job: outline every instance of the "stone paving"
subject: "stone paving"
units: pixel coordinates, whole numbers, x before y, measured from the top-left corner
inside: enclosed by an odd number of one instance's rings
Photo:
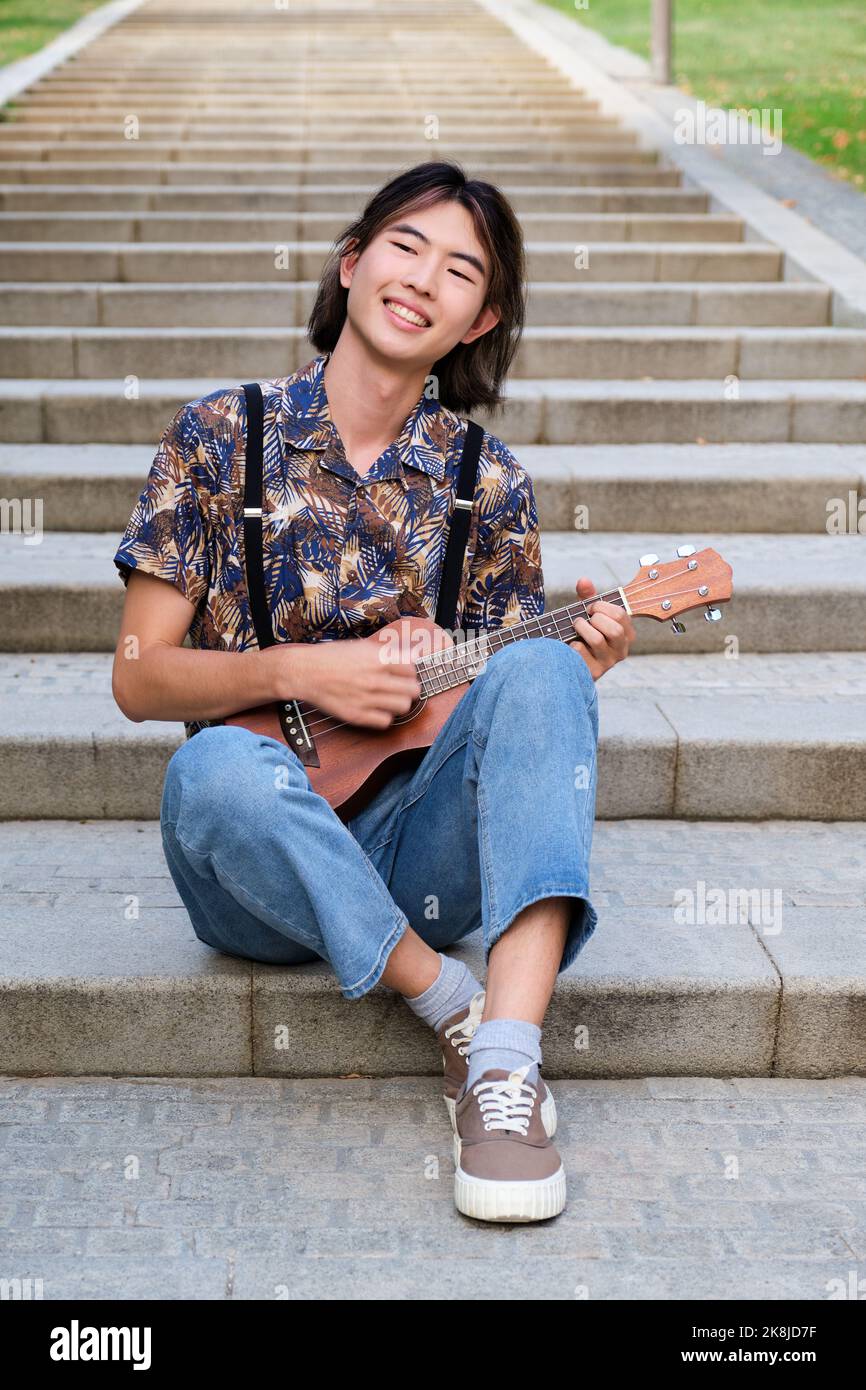
[[[0,1278],[41,1279],[45,1299],[83,1298],[176,1299],[680,1299],[830,1300],[866,1274],[866,1080],[648,1079],[554,1083],[560,1125],[555,1140],[568,1176],[568,1206],[557,1218],[530,1226],[490,1225],[464,1217],[453,1207],[451,1133],[438,1081],[432,1078],[279,1080],[255,1078],[188,1081],[90,1078],[0,1079]]]

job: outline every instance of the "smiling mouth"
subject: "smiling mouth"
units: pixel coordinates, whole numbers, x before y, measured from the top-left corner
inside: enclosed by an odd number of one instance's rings
[[[383,302],[388,310],[403,321],[413,326],[421,328],[432,326],[429,320],[395,301],[386,298]]]

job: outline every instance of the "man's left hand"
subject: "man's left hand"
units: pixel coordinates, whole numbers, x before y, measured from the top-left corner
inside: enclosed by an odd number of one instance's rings
[[[610,668],[627,657],[631,643],[636,639],[632,620],[623,608],[605,601],[600,600],[589,607],[589,619],[581,617],[572,621],[579,640],[572,644],[581,653],[595,681]],[[575,585],[578,598],[585,599],[599,591],[589,578],[580,577]]]

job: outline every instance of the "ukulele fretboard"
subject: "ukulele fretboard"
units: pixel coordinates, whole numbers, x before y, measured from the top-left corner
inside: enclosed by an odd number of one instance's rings
[[[625,608],[626,604],[622,590],[616,588],[564,606],[530,619],[464,640],[457,639],[455,647],[438,651],[417,661],[416,668],[422,686],[422,696],[434,695],[472,680],[483,670],[487,660],[495,651],[511,643],[533,637],[548,637],[571,643],[579,639],[572,622],[578,617],[588,617],[588,606],[601,600]]]

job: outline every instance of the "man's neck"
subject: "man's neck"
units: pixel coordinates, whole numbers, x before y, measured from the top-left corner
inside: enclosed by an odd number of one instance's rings
[[[324,383],[330,416],[341,438],[347,458],[358,474],[364,474],[400,433],[407,418],[423,393],[429,372],[428,367],[401,369],[400,363],[390,364],[382,360],[372,360],[360,341],[351,333],[348,321],[324,369]]]

